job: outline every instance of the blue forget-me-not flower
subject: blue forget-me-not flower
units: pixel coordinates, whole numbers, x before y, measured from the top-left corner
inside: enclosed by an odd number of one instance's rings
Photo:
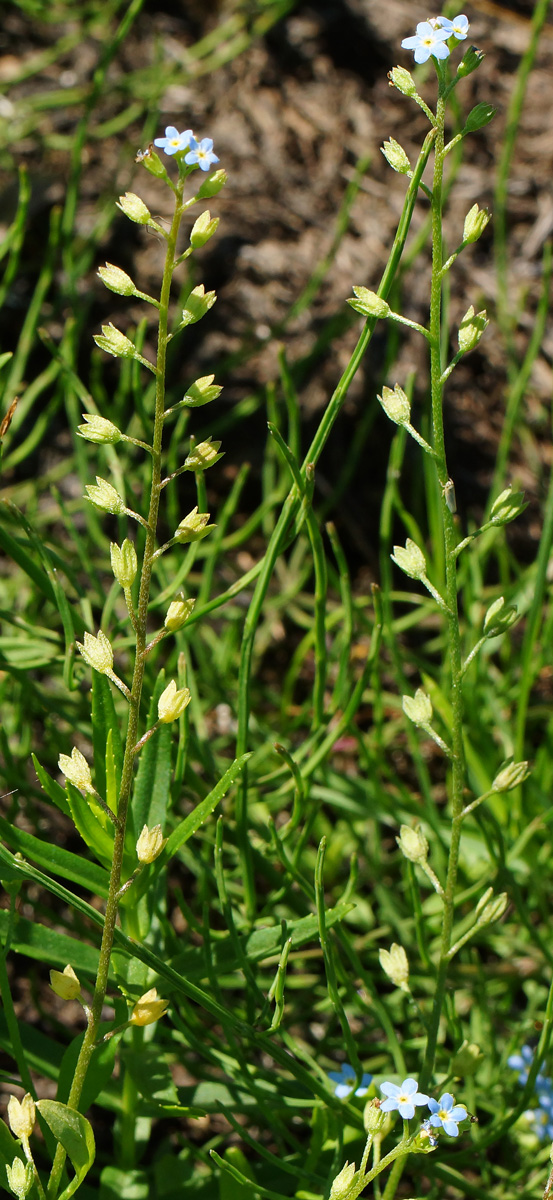
[[[458,1123],[467,1118],[467,1109],[462,1105],[456,1105],[453,1096],[449,1093],[444,1093],[437,1102],[433,1097],[428,1100],[428,1106],[432,1114],[428,1121],[433,1128],[443,1128],[448,1135],[452,1137],[458,1136]]]
[[[386,1082],[379,1086],[386,1098],[381,1105],[381,1111],[386,1112],[397,1110],[405,1121],[415,1116],[415,1107],[423,1105],[428,1103],[429,1097],[425,1094],[418,1092],[418,1083],[415,1079],[407,1078],[402,1082],[401,1086]]]
[[[340,1072],[329,1072],[329,1078],[335,1086],[335,1095],[340,1099],[346,1099],[353,1091],[355,1095],[361,1097],[366,1095],[373,1076],[365,1072],[362,1077],[361,1084],[355,1089],[356,1077],[356,1073],[349,1063],[343,1063]]]
[[[209,138],[204,138],[199,144],[196,139],[192,138],[190,144],[189,151],[185,157],[185,163],[189,165],[198,165],[204,171],[208,171],[212,163],[219,161],[219,158],[213,152],[213,140]]]
[[[181,133],[173,125],[165,128],[165,137],[154,139],[154,145],[164,150],[167,155],[173,155],[188,148],[191,142],[195,141],[192,130],[187,130]]]

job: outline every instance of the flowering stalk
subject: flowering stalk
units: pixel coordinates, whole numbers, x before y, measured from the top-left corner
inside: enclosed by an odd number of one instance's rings
[[[191,138],[181,144],[184,133],[174,151],[166,147],[167,137],[157,141],[168,154],[183,151],[188,144],[193,148],[183,161],[184,154],[179,161],[179,177],[176,185],[170,180],[156,155],[150,155],[156,165],[155,175],[165,178],[175,196],[174,212],[169,233],[156,226],[166,241],[166,254],[158,310],[157,356],[154,371],[156,382],[152,445],[149,449],[152,466],[147,522],[140,519],[146,531],[137,609],[132,623],[135,635],[135,652],[131,689],[123,689],[128,698],[129,711],[117,812],[114,822],[113,854],[97,974],[92,1004],[87,1016],[87,1026],[77,1062],[67,1104],[77,1109],[95,1045],[107,989],[109,970],[119,903],[124,891],[121,886],[125,833],[133,780],[133,773],[139,735],[139,714],[147,651],[147,620],[153,562],[155,558],[156,536],[162,481],[162,442],[165,402],[165,379],[167,346],[171,336],[168,331],[170,293],[173,271],[178,262],[176,250],[180,225],[184,212],[198,197],[184,202],[183,195],[186,178],[196,165],[204,169],[217,159],[205,142],[198,144]],[[48,1187],[48,1199],[56,1200],[66,1156],[63,1146],[58,1142]],[[133,220],[146,224],[141,207],[135,204],[127,214]],[[116,554],[116,579],[121,566]],[[203,311],[192,318],[198,320]]]

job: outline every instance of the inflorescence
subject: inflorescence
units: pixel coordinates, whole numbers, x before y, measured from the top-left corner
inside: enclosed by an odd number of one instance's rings
[[[467,1119],[468,1114],[464,1105],[456,1104],[453,1095],[447,1092],[436,1100],[418,1091],[418,1081],[412,1078],[407,1078],[399,1085],[389,1082],[383,1082],[379,1087],[385,1098],[380,1105],[380,1111],[384,1113],[397,1111],[404,1120],[412,1119],[415,1115],[415,1109],[426,1105],[430,1111],[431,1116],[423,1122],[422,1128],[432,1147],[437,1144],[436,1132],[442,1128],[449,1137],[456,1137],[459,1133],[459,1123]],[[364,1073],[360,1085],[355,1090],[356,1072],[348,1063],[343,1063],[340,1072],[329,1072],[329,1078],[335,1087],[335,1095],[341,1099],[347,1099],[352,1093],[357,1096],[365,1096],[372,1081],[372,1075]],[[508,1065],[515,1065],[510,1059]],[[551,1102],[553,1106],[553,1089]],[[553,1121],[553,1107],[551,1117]]]
[[[165,136],[154,139],[154,145],[162,149],[166,154],[171,156],[186,151],[184,162],[188,165],[198,165],[203,171],[207,171],[212,164],[219,161],[218,156],[213,153],[213,139],[205,138],[199,141],[194,137],[192,130],[188,129],[181,133],[173,125],[165,128]]]

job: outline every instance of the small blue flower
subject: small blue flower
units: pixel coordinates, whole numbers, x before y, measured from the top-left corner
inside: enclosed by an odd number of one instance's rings
[[[542,1141],[553,1141],[553,1120],[551,1112],[547,1112],[543,1108],[539,1107],[535,1109],[526,1111],[523,1115],[533,1127],[532,1132]]]
[[[166,154],[173,155],[188,148],[192,141],[194,140],[192,130],[187,130],[180,134],[176,127],[170,126],[165,128],[165,137],[154,139],[154,145],[163,149]]]
[[[467,1109],[462,1105],[455,1105],[453,1096],[449,1093],[444,1093],[438,1102],[432,1098],[428,1100],[428,1106],[432,1114],[429,1120],[431,1126],[438,1128],[442,1127],[449,1136],[454,1137],[458,1136],[458,1122],[467,1119]]]
[[[446,30],[448,36],[454,36],[458,40],[465,40],[467,36],[469,28],[469,23],[468,19],[463,13],[450,20],[443,16],[437,17],[437,22],[440,27]]]
[[[438,26],[434,27],[429,21],[417,23],[416,35],[403,39],[401,43],[402,47],[414,51],[415,61],[420,64],[426,62],[431,55],[438,59],[446,59],[450,53],[447,43],[449,35],[448,31]]]
[[[196,139],[192,138],[190,142],[190,147],[189,152],[185,157],[185,162],[189,165],[198,165],[204,171],[208,171],[212,163],[219,161],[219,158],[213,152],[213,140],[209,138],[204,138],[199,144]]]
[[[387,1099],[380,1105],[382,1111],[387,1113],[397,1109],[404,1120],[411,1119],[415,1114],[415,1106],[427,1104],[429,1099],[427,1095],[418,1092],[418,1083],[415,1079],[406,1078],[399,1087],[393,1083],[385,1082],[379,1087]]]
[[[367,1094],[372,1078],[372,1074],[364,1073],[359,1087],[355,1088],[356,1078],[356,1071],[347,1063],[343,1063],[340,1072],[330,1072],[328,1076],[331,1081],[335,1086],[335,1095],[340,1099],[347,1099],[354,1090],[354,1095],[361,1097]]]

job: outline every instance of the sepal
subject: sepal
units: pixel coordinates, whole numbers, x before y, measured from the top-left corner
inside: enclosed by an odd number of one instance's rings
[[[122,437],[120,430],[110,421],[96,414],[83,413],[82,415],[86,424],[79,425],[77,429],[78,435],[84,439],[94,443],[114,445],[118,443]]]
[[[181,328],[197,322],[209,311],[216,301],[216,291],[210,291],[206,293],[203,283],[194,288],[190,293],[187,299],[185,307],[182,312]]]

